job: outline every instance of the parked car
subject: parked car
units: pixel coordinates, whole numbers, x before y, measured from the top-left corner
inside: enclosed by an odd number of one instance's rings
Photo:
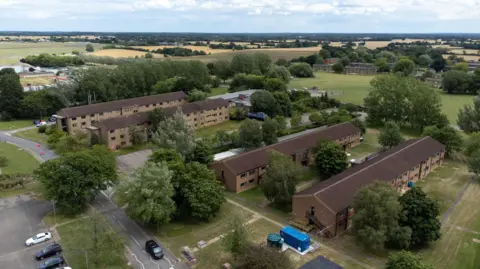
[[[56,119],[57,115],[53,115],[47,120],[50,122],[56,122],[56,121],[57,117]]]
[[[50,240],[52,237],[51,233],[47,232],[43,233],[40,233],[26,240],[25,244],[28,246],[30,246],[44,242]]]
[[[60,244],[52,244],[41,250],[42,251],[37,252],[35,256],[37,260],[41,260],[48,257],[60,254],[62,252],[62,248]]]
[[[47,125],[47,124],[48,123],[43,120],[42,120],[37,124],[35,125],[38,127],[42,126]]]
[[[54,268],[57,269],[73,269],[70,267],[56,267],[58,268]]]
[[[35,126],[39,124],[40,122],[40,120],[33,120],[33,125],[35,125]]]
[[[52,269],[57,268],[60,266],[66,265],[65,264],[65,260],[63,259],[64,258],[60,256],[58,257],[51,258],[47,260],[39,265],[39,269]]]
[[[153,240],[148,240],[147,242],[146,240],[145,246],[146,252],[150,254],[154,259],[161,259],[164,257],[164,253],[160,246]]]

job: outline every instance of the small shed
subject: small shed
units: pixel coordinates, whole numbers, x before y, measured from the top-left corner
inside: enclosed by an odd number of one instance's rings
[[[343,269],[345,268],[331,261],[323,256],[319,256],[314,259],[300,267],[299,269],[320,269],[318,268],[325,269]]]
[[[289,226],[285,226],[285,227],[281,229],[280,234],[284,241],[284,243],[297,250],[301,252],[303,252],[307,250],[310,246],[310,237],[307,235]]]

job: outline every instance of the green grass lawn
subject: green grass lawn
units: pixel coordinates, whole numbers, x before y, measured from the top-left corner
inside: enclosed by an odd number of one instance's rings
[[[48,137],[47,135],[43,133],[39,133],[37,128],[33,129],[17,132],[13,134],[13,136],[21,138],[35,142],[39,143],[43,145],[47,145],[48,144],[47,139],[48,141]]]
[[[33,120],[14,120],[10,121],[0,121],[0,131],[6,131],[18,129],[28,127],[33,125]]]
[[[228,88],[219,87],[217,88],[212,88],[211,90],[211,94],[210,92],[209,96],[213,96],[225,94],[228,92],[227,89]]]
[[[63,255],[66,259],[69,266],[76,269],[87,269],[85,254],[82,250],[87,250],[89,263],[88,268],[117,269],[123,269],[132,268],[127,265],[123,250],[124,250],[123,244],[117,248],[113,248],[107,244],[102,242],[110,242],[102,239],[98,240],[102,243],[100,247],[102,251],[100,260],[98,267],[94,265],[93,261],[95,254],[92,249],[94,239],[93,232],[94,230],[92,222],[90,218],[86,218],[63,225],[57,227],[56,229],[60,237],[60,243],[63,248]],[[97,233],[99,238],[103,236],[110,238],[115,237],[115,241],[121,240],[116,232],[104,232],[110,230],[110,226],[102,219],[97,223]]]
[[[372,153],[379,151],[381,147],[378,143],[378,138],[379,130],[375,129],[368,128],[363,136],[363,142],[348,151],[351,153],[350,159],[354,159],[363,158],[371,154]]]
[[[38,199],[43,199],[42,196],[42,188],[41,184],[37,181],[33,181],[26,184],[25,184],[23,188],[21,187],[17,187],[5,190],[1,190],[0,193],[0,198],[2,198],[14,196],[22,194],[28,194],[28,195],[36,197]]]
[[[252,214],[228,203],[225,203],[216,217],[212,220],[208,222],[198,222],[194,223],[188,222],[174,222],[163,225],[154,231],[153,231],[159,240],[161,242],[171,251],[176,255],[180,256],[180,251],[182,247],[187,246],[191,248],[196,247],[199,241],[207,241],[226,233],[228,230],[228,225],[229,217],[234,213],[241,214],[247,221],[252,215]]]
[[[4,142],[0,142],[0,156],[3,156],[7,158],[8,162],[6,167],[1,168],[2,172],[6,174],[11,173],[32,173],[39,165],[38,161],[31,155],[26,151],[21,149],[14,145]]]
[[[235,121],[229,120],[216,125],[211,126],[202,128],[195,131],[197,139],[198,138],[206,138],[215,136],[218,131],[229,131],[236,130],[240,127],[241,123],[241,121]]]
[[[367,76],[345,75],[336,74],[321,72],[315,72],[315,78],[301,78],[293,80],[288,84],[289,88],[293,88],[300,89],[304,87],[310,88],[315,86],[320,88],[322,90],[343,92],[344,94],[333,97],[344,102],[351,102],[357,104],[363,104],[363,100],[367,95],[369,90],[372,89],[370,82],[375,76]],[[471,104],[474,96],[468,95],[451,95],[441,92],[440,96],[443,104],[443,110],[452,124],[456,124],[458,110],[466,104]]]

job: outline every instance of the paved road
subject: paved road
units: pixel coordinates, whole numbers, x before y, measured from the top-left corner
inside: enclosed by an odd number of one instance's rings
[[[58,157],[56,153],[50,150],[46,147],[35,142],[12,136],[12,134],[19,130],[15,130],[6,132],[4,131],[0,131],[0,142],[5,142],[5,141],[16,144],[16,145],[25,150],[29,150],[33,153],[35,158],[42,162]],[[26,128],[22,128],[21,130],[25,130],[32,129],[30,126]],[[39,155],[42,153],[43,151],[43,155]],[[35,128],[37,127],[32,127]]]
[[[146,241],[153,238],[152,236],[148,234],[135,222],[129,219],[125,213],[124,210],[118,207],[108,199],[106,194],[103,193],[97,196],[97,197],[92,205],[107,218],[112,225],[114,227],[118,230],[121,236],[125,239],[127,248],[129,253],[127,257],[132,265],[136,268],[147,269],[168,269],[172,268],[177,269],[186,269],[190,268],[181,262],[178,262],[173,254],[162,246],[160,241],[158,242],[165,251],[165,258],[160,260],[153,260],[144,250],[144,245]]]

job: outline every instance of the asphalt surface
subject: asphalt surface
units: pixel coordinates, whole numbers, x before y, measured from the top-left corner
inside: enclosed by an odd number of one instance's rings
[[[101,193],[97,197],[92,205],[106,218],[125,240],[128,253],[127,257],[132,266],[136,268],[149,269],[168,269],[172,268],[177,269],[186,269],[190,268],[181,262],[178,262],[174,255],[167,249],[162,246],[161,242],[156,240],[165,252],[165,257],[160,260],[153,260],[145,251],[144,245],[146,241],[154,238],[148,234],[135,222],[129,219],[124,210],[118,207],[109,199],[105,193]]]
[[[48,231],[42,221],[43,216],[47,213],[52,210],[52,206],[50,202],[35,200],[28,196],[22,195],[5,198],[0,199],[0,268],[31,269],[38,268],[39,263],[34,258],[34,254],[53,242],[52,240],[29,247],[24,246],[26,239],[38,233]]]
[[[16,145],[25,150],[28,150],[34,153],[34,157],[41,161],[46,161],[58,157],[56,153],[50,150],[46,147],[35,142],[12,136],[16,132],[37,128],[37,127],[34,126],[11,131],[0,131],[0,142],[5,142],[5,141],[16,144]]]

